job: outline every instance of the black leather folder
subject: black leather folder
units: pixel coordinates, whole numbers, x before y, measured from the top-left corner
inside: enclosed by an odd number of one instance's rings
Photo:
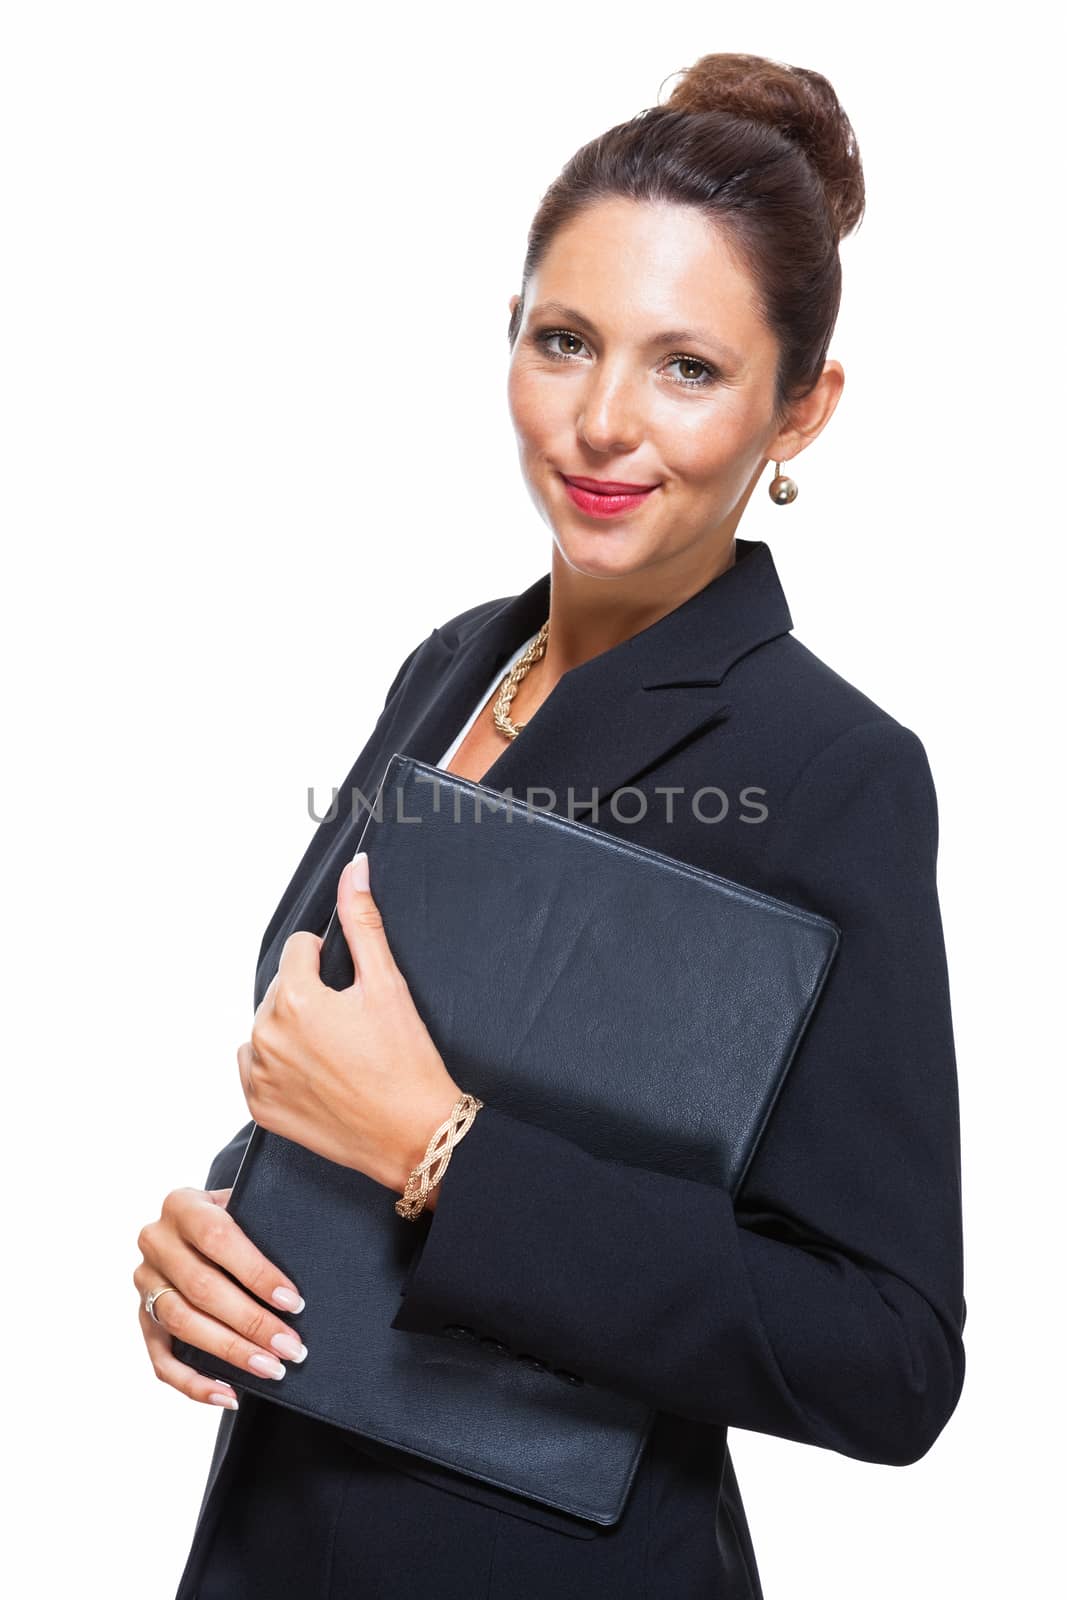
[[[391,948],[433,1038],[457,1084],[489,1105],[548,1129],[604,1158],[738,1191],[836,954],[841,933],[830,920],[592,826],[539,809],[401,753],[392,755],[360,836]],[[502,1354],[489,1344],[391,1328],[412,1258],[433,1213],[410,1222],[396,1215],[394,1191],[256,1126],[236,1177],[227,1208],[244,1231],[301,1289],[307,1305],[295,1322],[310,1352],[279,1381],[262,1378],[175,1339],[175,1353],[200,1371],[371,1440],[589,1523],[609,1527],[619,1519],[655,1414],[642,1401]],[[322,980],[340,989],[354,980],[351,960],[335,908],[319,955]],[[490,1196],[491,1225],[507,1230],[507,1207]]]

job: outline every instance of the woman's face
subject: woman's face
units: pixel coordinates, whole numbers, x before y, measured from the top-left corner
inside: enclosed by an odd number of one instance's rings
[[[593,205],[557,234],[530,283],[509,369],[508,398],[527,486],[568,564],[591,575],[620,576],[653,566],[696,570],[730,546],[736,524],[774,446],[785,441],[772,420],[777,344],[758,312],[753,282],[712,225],[693,207],[611,199]],[[608,519],[593,516],[570,498],[564,476],[657,487],[628,510]]]

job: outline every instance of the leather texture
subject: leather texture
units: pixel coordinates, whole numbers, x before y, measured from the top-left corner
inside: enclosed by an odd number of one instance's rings
[[[827,917],[394,751],[367,817],[358,848],[369,851],[375,897],[414,1001],[457,1082],[495,1109],[565,1137],[598,1158],[719,1187],[736,1196],[836,955],[841,932]],[[175,1340],[178,1358],[237,1387],[584,1521],[609,1528],[621,1516],[655,1416],[654,1408],[462,1323],[445,1324],[434,1334],[399,1330],[392,1322],[432,1214],[413,1224],[396,1216],[392,1190],[256,1126],[234,1183],[228,1211],[261,1249],[300,1285],[307,1303],[298,1324],[312,1354],[288,1368],[283,1387]],[[334,910],[319,954],[322,980],[338,990],[353,982],[352,958]],[[485,1195],[486,1205],[507,1204],[507,1195]]]

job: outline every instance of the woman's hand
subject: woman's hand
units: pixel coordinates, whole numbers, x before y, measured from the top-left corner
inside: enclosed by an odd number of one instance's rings
[[[250,1039],[237,1052],[242,1086],[251,1116],[261,1126],[403,1194],[409,1173],[422,1159],[433,1131],[444,1121],[463,1092],[450,1075],[418,1011],[388,943],[382,918],[369,889],[368,860],[363,852],[340,875],[337,911],[352,957],[356,981],[340,992],[322,983],[319,973],[320,937],[306,931],[293,932],[284,944],[277,972],[255,1014]],[[436,1200],[436,1188],[425,1203],[428,1210]]]
[[[283,1378],[286,1370],[278,1356],[300,1361],[308,1354],[297,1334],[268,1305],[296,1311],[304,1304],[295,1285],[261,1253],[225,1209],[231,1189],[205,1190],[185,1187],[173,1190],[164,1198],[160,1218],[143,1226],[136,1241],[143,1257],[132,1275],[140,1297],[139,1321],[153,1367],[158,1378],[197,1401],[237,1406],[233,1387],[223,1380],[205,1377],[172,1354],[173,1335],[235,1366],[265,1376]],[[145,1295],[165,1282],[179,1291],[161,1295],[153,1306],[160,1323],[154,1322],[144,1306]],[[223,1267],[251,1292],[232,1282],[219,1267]]]

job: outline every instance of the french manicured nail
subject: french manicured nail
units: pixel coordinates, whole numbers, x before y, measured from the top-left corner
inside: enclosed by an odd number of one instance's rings
[[[231,1409],[239,1409],[237,1398],[230,1394],[219,1392],[213,1392],[209,1397],[209,1401],[214,1404],[224,1406]]]
[[[293,1291],[285,1287],[278,1287],[273,1291],[272,1298],[275,1304],[293,1312],[303,1311],[305,1304],[304,1299]]]
[[[295,1334],[275,1334],[271,1340],[272,1347],[277,1350],[279,1354],[298,1363],[303,1362],[307,1355],[307,1349]]]
[[[255,1353],[249,1359],[248,1365],[251,1369],[265,1376],[277,1379],[281,1379],[285,1374],[285,1369],[281,1361],[265,1354]]]

